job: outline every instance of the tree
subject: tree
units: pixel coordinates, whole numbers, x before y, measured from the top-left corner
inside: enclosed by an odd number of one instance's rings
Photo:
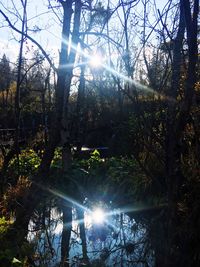
[[[0,66],[0,71],[2,74],[0,81],[0,86],[2,94],[2,107],[3,109],[8,107],[8,93],[11,82],[11,69],[10,65],[9,60],[6,56],[5,53],[1,59]],[[5,94],[6,92],[6,96]]]
[[[180,17],[178,33],[174,43],[173,56],[172,82],[169,96],[177,100],[177,95],[180,84],[180,77],[181,73],[180,69],[180,65],[183,43],[184,33],[186,28],[188,51],[188,67],[186,76],[184,98],[181,104],[178,112],[174,101],[170,101],[168,105],[167,135],[166,144],[167,148],[166,153],[166,170],[168,185],[169,211],[170,216],[169,229],[169,248],[175,247],[174,240],[180,240],[177,242],[181,242],[180,237],[174,237],[174,230],[178,225],[178,203],[182,195],[181,186],[184,184],[185,178],[181,170],[181,160],[180,141],[183,137],[183,134],[189,118],[193,101],[192,100],[194,95],[195,85],[197,81],[196,78],[196,70],[198,54],[197,41],[197,33],[198,11],[199,6],[198,1],[194,1],[193,6],[194,4],[193,11],[189,1],[184,0],[180,2]],[[177,265],[174,259],[174,251],[168,255],[168,261],[174,262],[174,266]]]

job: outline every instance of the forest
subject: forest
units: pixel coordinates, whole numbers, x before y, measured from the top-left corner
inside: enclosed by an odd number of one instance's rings
[[[199,0],[42,0],[0,0],[0,170],[0,267],[67,267],[71,266],[106,267],[191,267],[200,266],[200,51],[200,31]]]

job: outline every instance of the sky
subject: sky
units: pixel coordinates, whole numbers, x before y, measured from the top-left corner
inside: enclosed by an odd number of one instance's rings
[[[52,13],[48,7],[48,0],[28,0],[27,11],[28,23],[28,27],[33,29],[41,27],[42,31],[38,33],[31,32],[31,36],[39,42],[43,47],[47,51],[51,54],[51,57],[56,59],[58,56],[58,52],[60,48],[61,34],[61,28],[58,21],[57,17]],[[12,31],[7,27],[1,27],[7,25],[2,20],[0,17],[0,57],[5,53],[9,57],[11,61],[16,59],[18,54],[19,48],[19,42],[20,36]],[[0,0],[0,9],[3,9],[5,12],[5,8],[14,13],[18,12],[21,17],[22,13],[21,0]],[[27,41],[25,43],[25,50],[24,48],[25,55],[29,55],[31,51],[35,48],[31,42]],[[158,8],[162,9],[167,0],[155,0]],[[15,17],[9,14],[9,16],[15,24],[19,29],[21,26],[19,22],[17,22]],[[57,4],[55,1],[51,1],[52,5]],[[119,0],[112,0],[112,3],[117,2]],[[0,14],[1,18],[3,16]]]
[[[31,32],[31,36],[38,41],[42,45],[45,50],[54,51],[59,50],[60,35],[61,37],[60,29],[59,25],[54,21],[54,16],[49,16],[50,11],[47,5],[48,4],[46,0],[33,0],[35,1],[28,0],[27,11],[28,27],[34,29],[37,27],[42,29],[42,31],[38,33]],[[8,54],[11,59],[16,58],[18,54],[20,35],[11,30],[3,25],[8,25],[0,19],[1,23],[0,24],[0,56],[4,53]],[[13,0],[15,6],[13,9],[12,1],[8,0],[0,0],[0,10],[1,8],[5,11],[2,6],[3,4],[9,11],[13,12],[16,7],[21,17],[22,15],[22,10],[20,0]],[[25,45],[25,53],[32,49],[32,43],[26,40]],[[16,18],[9,14],[9,18],[12,18],[12,21],[16,23],[16,27],[20,29],[21,27],[21,22],[16,22]]]

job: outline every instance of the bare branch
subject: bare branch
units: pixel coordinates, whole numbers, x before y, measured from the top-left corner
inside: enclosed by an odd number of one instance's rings
[[[34,39],[29,35],[26,33],[24,33],[24,36],[36,45],[41,51],[44,56],[45,57],[52,68],[53,70],[57,72],[57,69],[51,60],[49,56],[41,45]],[[0,12],[3,16],[10,27],[15,31],[20,34],[22,34],[21,30],[17,29],[11,22],[10,20],[2,10],[0,10]]]
[[[122,49],[123,47],[123,46],[117,42],[112,38],[106,34],[105,33],[95,32],[89,32],[85,31],[87,32],[80,32],[80,35],[93,35],[103,37],[109,40],[116,45],[121,47]]]

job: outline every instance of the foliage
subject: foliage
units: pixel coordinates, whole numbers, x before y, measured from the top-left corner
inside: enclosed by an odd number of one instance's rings
[[[144,199],[144,196],[148,197],[147,196],[149,189],[150,191],[151,183],[151,179],[145,175],[134,158],[120,157],[122,158],[112,158],[108,160],[107,164],[108,170],[108,174],[112,181],[117,184],[121,186],[120,187],[124,188],[124,194],[128,195],[127,196],[127,200],[130,196],[133,202],[134,198],[135,200],[139,200]]]
[[[11,69],[10,65],[9,60],[6,56],[5,54],[4,54],[0,61],[0,71],[1,75],[0,78],[0,92],[5,91],[3,90],[8,90],[10,85],[11,79]]]
[[[28,149],[22,150],[18,157],[16,156],[14,157],[10,163],[9,167],[9,171],[8,169],[10,175],[16,176],[19,174],[22,176],[29,176],[35,174],[40,164],[41,160],[36,152],[32,149]]]
[[[60,147],[56,148],[56,149],[54,153],[54,157],[51,163],[51,169],[52,171],[57,169],[61,169],[62,165],[62,159],[61,161],[62,156],[62,152]]]
[[[0,220],[0,239],[2,239],[2,238],[5,234],[10,226],[10,224],[11,224],[13,223],[9,220],[5,220],[7,219],[5,217],[1,217]]]
[[[17,182],[17,184],[9,187],[3,197],[0,203],[0,208],[1,214],[4,214],[9,217],[12,218],[13,214],[16,210],[20,208],[27,196],[28,196],[30,187],[31,185],[31,181],[27,177],[21,176],[20,176]]]
[[[104,26],[107,21],[109,20],[111,12],[109,9],[105,9],[103,5],[103,2],[99,1],[99,3],[98,1],[94,8],[93,14],[92,14],[90,19],[90,23],[92,27],[99,26]]]
[[[5,217],[1,217],[0,220],[0,241],[2,245],[0,251],[0,262],[4,264],[4,266],[10,266],[7,264],[11,264],[11,260],[13,264],[17,263],[21,263],[21,262],[14,258],[14,253],[9,247],[9,240],[5,240],[5,236],[10,227],[12,227],[12,223],[10,220],[6,220]],[[4,248],[6,249],[3,249]]]
[[[152,180],[143,172],[138,163],[134,158],[124,157],[114,157],[103,159],[98,151],[94,150],[91,154],[91,157],[87,160],[78,160],[73,163],[72,168],[69,174],[70,179],[76,188],[78,188],[82,201],[83,201],[85,197],[92,201],[96,201],[104,199],[106,201],[112,201],[116,206],[122,203],[130,203],[134,201],[142,201],[147,204],[153,204],[154,202],[158,203],[158,194],[153,192],[152,186]],[[69,188],[69,182],[67,179],[66,182]]]

